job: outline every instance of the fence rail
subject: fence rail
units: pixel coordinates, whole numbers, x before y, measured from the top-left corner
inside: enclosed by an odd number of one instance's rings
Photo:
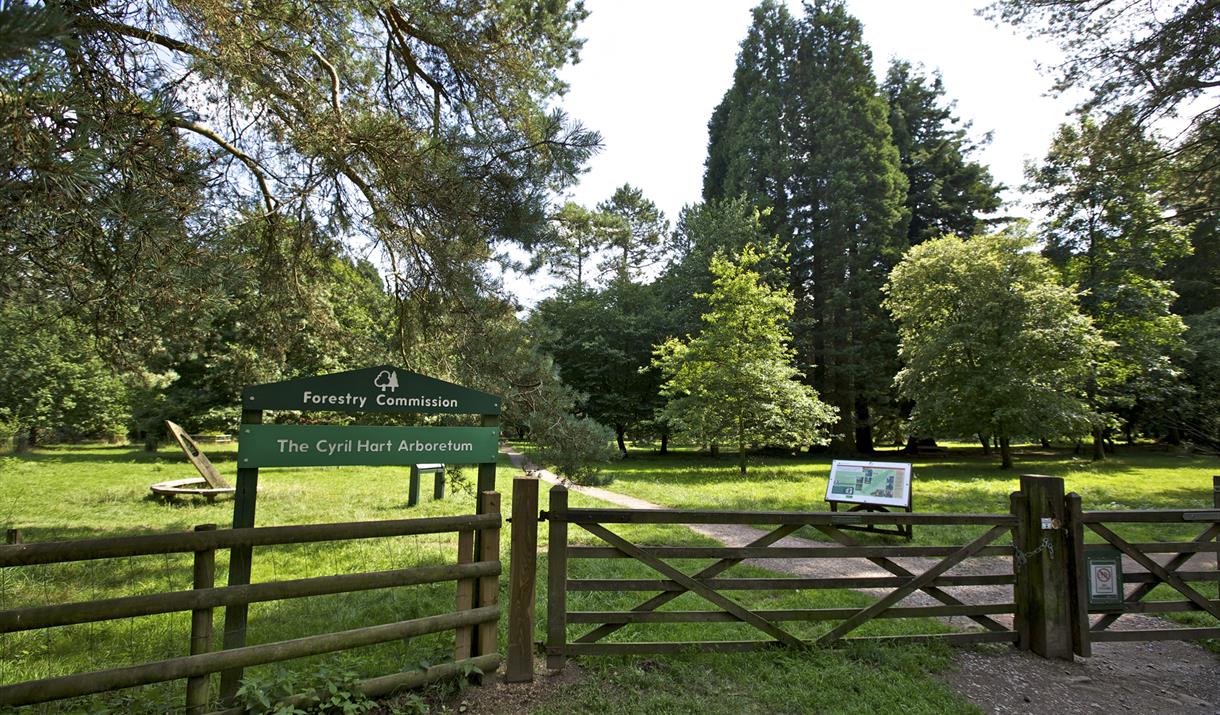
[[[0,706],[20,706],[187,678],[187,713],[202,713],[210,704],[209,674],[349,649],[451,630],[455,632],[454,661],[413,673],[400,673],[364,681],[359,688],[368,695],[379,695],[401,687],[414,687],[459,673],[459,665],[494,670],[499,664],[497,645],[499,554],[499,495],[492,491],[480,494],[480,513],[473,515],[400,520],[218,530],[209,524],[192,532],[0,545],[0,568],[176,553],[194,553],[194,588],[187,590],[0,611],[0,634],[182,611],[191,611],[190,655],[117,668],[23,682],[0,687]],[[258,602],[455,581],[458,597],[453,612],[270,643],[211,651],[214,609]],[[219,587],[214,586],[215,550],[457,532],[458,538],[457,563],[450,564]],[[479,560],[474,559],[475,532],[481,533]]]

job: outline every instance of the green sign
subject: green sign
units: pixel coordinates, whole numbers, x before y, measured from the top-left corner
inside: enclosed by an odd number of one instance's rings
[[[287,410],[357,412],[426,413],[498,415],[501,411],[501,399],[496,396],[388,365],[247,387],[242,394],[242,408],[249,410]]]
[[[240,468],[269,467],[372,465],[406,465],[422,463],[469,464],[496,462],[499,427],[434,427],[243,424],[240,429],[238,464]]]
[[[1122,604],[1125,596],[1123,580],[1122,561],[1122,554],[1114,549],[1088,549],[1085,554],[1088,594],[1088,602],[1090,606],[1116,606]]]

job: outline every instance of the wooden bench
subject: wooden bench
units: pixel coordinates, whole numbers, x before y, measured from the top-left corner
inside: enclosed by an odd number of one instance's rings
[[[444,464],[434,463],[411,465],[408,501],[407,506],[409,507],[417,505],[419,501],[420,484],[422,472],[430,472],[434,474],[434,500],[440,500],[444,498],[446,468]]]

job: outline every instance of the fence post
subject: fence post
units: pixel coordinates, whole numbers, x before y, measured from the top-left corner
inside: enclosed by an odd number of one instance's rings
[[[455,629],[455,640],[454,661],[460,661],[471,657],[474,645],[474,626],[464,626]],[[474,604],[475,584],[475,578],[458,579],[456,586],[456,611],[460,612],[472,609]],[[474,562],[475,539],[473,530],[458,531],[458,543],[457,564],[463,564]]]
[[[556,485],[550,490],[548,513],[548,578],[547,607],[547,668],[553,670],[563,669],[567,658],[562,654],[552,652],[553,648],[562,647],[566,642],[566,570],[568,489],[561,485]]]
[[[6,529],[6,544],[13,545],[22,543],[22,533],[20,529],[12,528]]]
[[[498,652],[498,620],[479,623],[473,655],[486,655]],[[479,560],[484,562],[500,560],[500,525],[482,529],[478,540]],[[479,579],[478,602],[479,607],[497,606],[498,602],[499,588],[499,576],[484,576]],[[501,503],[500,493],[493,491],[486,491],[480,494],[480,513],[485,514],[500,513]]]
[[[192,610],[190,654],[196,655],[212,651],[213,627],[213,608],[203,608]],[[210,698],[210,673],[188,678],[186,689],[186,715],[200,715],[207,711]],[[215,548],[194,551],[193,589],[209,589],[215,587]],[[195,531],[211,531],[217,528],[217,524],[203,524],[195,527]]]
[[[1017,540],[1014,546],[1014,563],[1019,645],[1047,658],[1073,659],[1072,610],[1070,575],[1073,559],[1069,549],[1064,526],[1067,520],[1063,480],[1059,478],[1023,474],[1020,478],[1020,499],[1014,499],[1014,505],[1019,506]]]
[[[1067,495],[1067,519],[1065,525],[1071,557],[1069,567],[1071,571],[1070,585],[1072,609],[1072,643],[1074,654],[1083,657],[1091,657],[1090,624],[1088,613],[1088,589],[1085,562],[1085,541],[1081,497],[1077,493],[1073,492]]]
[[[1213,504],[1215,509],[1220,509],[1220,475],[1213,475]],[[1217,551],[1216,557],[1218,588],[1220,588],[1220,551]],[[1216,541],[1220,544],[1220,535],[1217,535]]]
[[[539,481],[535,478],[518,477],[513,480],[513,494],[509,594],[509,609],[506,675],[506,682],[532,682],[534,673],[533,650],[536,580]]]

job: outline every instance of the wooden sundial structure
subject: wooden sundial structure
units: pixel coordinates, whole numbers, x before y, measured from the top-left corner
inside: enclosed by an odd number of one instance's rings
[[[178,425],[166,419],[165,424],[184,452],[188,460],[197,470],[201,476],[182,479],[170,480],[151,485],[150,489],[156,495],[171,498],[181,495],[195,495],[208,497],[209,502],[214,501],[216,496],[235,493],[235,488],[223,479],[219,472],[191,437]]]

